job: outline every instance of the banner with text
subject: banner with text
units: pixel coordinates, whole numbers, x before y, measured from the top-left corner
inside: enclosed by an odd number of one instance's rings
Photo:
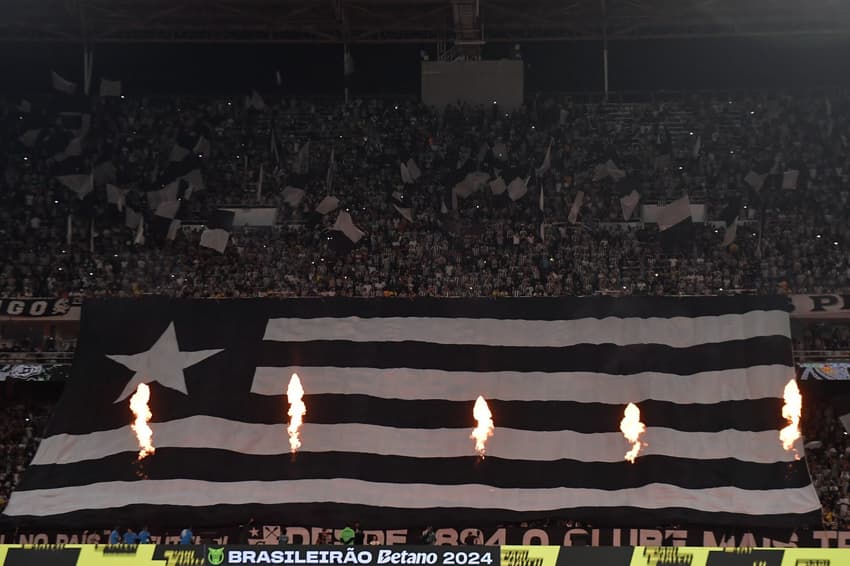
[[[791,318],[850,318],[850,295],[824,294],[819,295],[792,295],[791,298],[793,309],[791,313]]]
[[[435,544],[439,546],[503,546],[507,545],[615,547],[646,546],[763,547],[850,548],[850,531],[810,530],[786,531],[764,530],[759,531],[715,529],[591,528],[577,527],[524,528],[520,527],[496,528],[439,528],[435,530]],[[332,532],[335,540],[340,540],[341,529],[328,529],[316,527],[286,527],[265,524],[249,528],[209,531],[195,530],[195,543],[219,544],[277,545],[284,540],[293,545],[315,545],[325,532]],[[104,544],[109,538],[109,530],[55,531],[29,531],[21,529],[18,533],[0,533],[0,544]],[[366,530],[364,539],[369,543],[383,546],[420,544],[423,539],[421,529]],[[152,542],[159,544],[177,544],[180,539],[180,529],[165,531],[152,529]]]
[[[63,381],[67,379],[70,363],[65,364],[53,363],[49,364],[39,363],[27,363],[5,364],[0,359],[0,382],[7,380],[36,381]]]
[[[0,545],[0,566],[182,566],[205,566],[207,562],[206,548],[202,546],[174,546],[146,544],[142,545],[70,545],[22,546]]]
[[[65,298],[0,298],[0,317],[23,318],[43,318],[50,317],[63,318],[68,317],[72,311],[72,307],[80,305],[79,301],[75,301]],[[77,309],[77,319],[79,318],[78,313],[79,309]]]
[[[387,565],[410,564],[440,566],[500,566],[500,548],[486,547],[402,546],[385,547],[375,546],[320,546],[314,547],[272,546],[227,546],[219,547],[209,546],[207,554],[209,563],[213,566],[234,566],[246,564],[278,564],[303,566],[340,565],[382,566]],[[522,566],[514,563],[510,566]]]
[[[376,566],[406,564],[449,566],[486,564],[493,566],[648,566],[675,565],[706,566],[850,566],[850,552],[836,549],[795,549],[667,547],[578,548],[547,546],[466,547],[458,550],[431,546],[415,547],[326,546],[322,547],[261,547],[128,545],[9,546],[0,544],[0,566],[230,566],[274,564],[300,566],[343,565]]]

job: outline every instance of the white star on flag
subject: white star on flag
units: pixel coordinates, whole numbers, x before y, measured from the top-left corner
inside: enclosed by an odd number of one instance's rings
[[[163,386],[179,391],[184,394],[188,395],[187,387],[183,370],[194,365],[211,356],[223,351],[223,349],[215,349],[195,351],[181,351],[179,347],[173,321],[149,350],[134,355],[107,355],[108,358],[134,371],[135,373],[115,402],[120,402],[134,392],[140,383],[149,383],[156,382]]]

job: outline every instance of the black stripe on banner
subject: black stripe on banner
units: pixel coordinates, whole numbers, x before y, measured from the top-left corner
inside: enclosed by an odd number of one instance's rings
[[[219,301],[174,299],[155,297],[134,301],[123,299],[95,299],[86,301],[84,310],[99,316],[113,317],[116,312],[128,314],[137,309],[137,315],[155,310],[172,313],[177,318],[199,313],[215,313],[223,320],[244,320],[251,317],[282,318],[360,317],[365,318],[399,317],[477,318],[543,320],[572,320],[586,318],[658,318],[714,316],[776,310],[790,312],[792,307],[787,296],[724,296],[720,297],[572,297],[491,299],[487,298],[454,299],[440,298],[392,299],[320,298],[280,299],[256,299]]]
[[[264,342],[258,354],[257,366],[322,366],[433,369],[448,371],[593,372],[621,375],[654,372],[683,375],[775,364],[788,365],[792,363],[790,338],[781,336],[770,336],[678,348],[656,344],[619,346],[611,344],[596,345],[584,344],[567,347],[502,347],[471,345],[449,345],[409,341],[393,343],[376,342],[318,341],[296,343],[284,342]]]
[[[312,503],[308,504],[248,505],[214,505],[202,507],[190,507],[159,505],[132,505],[113,509],[80,511],[47,517],[26,516],[13,518],[12,524],[27,528],[65,528],[69,525],[84,525],[88,528],[112,528],[116,521],[128,525],[155,525],[159,528],[184,528],[188,525],[229,526],[240,524],[252,516],[258,524],[340,527],[358,521],[367,529],[372,526],[420,529],[426,525],[451,525],[457,527],[484,527],[540,520],[578,520],[590,523],[597,527],[617,527],[626,524],[636,527],[656,528],[660,525],[698,525],[709,527],[800,529],[822,527],[821,510],[800,514],[747,515],[743,514],[702,512],[684,508],[649,509],[630,507],[603,508],[597,507],[581,507],[535,512],[516,512],[494,509],[442,508],[404,509],[332,503]]]
[[[185,479],[221,482],[348,478],[372,482],[450,485],[481,484],[501,488],[546,488],[563,487],[596,489],[612,491],[660,483],[695,489],[731,486],[747,490],[765,490],[803,487],[810,483],[805,461],[764,464],[745,462],[734,459],[700,460],[651,455],[639,457],[633,465],[625,461],[609,463],[562,460],[547,462],[513,460],[491,457],[481,460],[476,456],[448,458],[417,458],[371,454],[299,452],[294,460],[289,454],[270,456],[248,455],[213,449],[159,448],[153,456],[137,464],[135,452],[118,454],[106,458],[61,465],[36,465],[29,468],[21,489],[42,489],[66,487],[90,483],[108,476],[110,481],[136,481],[140,472],[149,480]]]
[[[308,411],[305,422],[319,424],[361,424],[412,429],[471,428],[475,426],[472,414],[474,401],[418,400],[386,399],[362,395],[322,394],[304,396]],[[641,411],[641,419],[648,427],[661,427],[687,432],[717,432],[729,429],[757,432],[782,429],[787,423],[781,416],[782,400],[773,397],[754,400],[726,401],[713,404],[679,404],[648,399],[637,404]],[[497,427],[534,431],[551,431],[568,430],[585,434],[611,432],[620,432],[619,424],[624,415],[625,405],[560,401],[507,401],[487,399]],[[165,422],[198,415],[209,415],[234,421],[262,424],[279,424],[288,422],[286,396],[245,395],[228,397],[226,404],[211,398],[188,405],[184,394],[154,384],[151,405],[154,423]],[[98,430],[116,429],[128,425],[131,417],[124,403],[104,406],[98,413]],[[61,430],[52,429],[51,433],[85,434],[93,431],[85,420],[73,420],[64,422]]]
[[[474,427],[475,423],[472,416],[473,400],[467,402],[435,400],[403,400],[376,398],[358,395],[328,395],[305,396],[305,401],[310,410],[307,420],[312,423],[326,424],[357,423],[402,428],[416,428],[425,429]],[[722,402],[714,404],[678,404],[648,399],[637,404],[641,411],[641,420],[649,427],[660,427],[689,432],[717,432],[729,429],[755,432],[780,429],[788,423],[781,416],[782,399],[760,399]],[[580,433],[620,432],[619,424],[624,415],[625,405],[548,401],[503,401],[489,399],[488,403],[498,427],[535,431],[555,431],[568,430]],[[276,413],[274,422],[282,422],[279,408],[286,398],[279,397],[273,406]]]

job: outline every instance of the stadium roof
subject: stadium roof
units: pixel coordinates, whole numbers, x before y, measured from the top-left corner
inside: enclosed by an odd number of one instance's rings
[[[850,2],[843,0],[318,0],[3,0],[0,10],[0,41],[312,43],[417,43],[482,39],[489,42],[590,40],[594,39],[629,39],[800,35],[850,35]]]

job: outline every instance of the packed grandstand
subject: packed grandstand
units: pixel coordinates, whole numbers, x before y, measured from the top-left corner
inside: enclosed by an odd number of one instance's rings
[[[0,94],[0,507],[0,545],[11,542],[140,542],[134,531],[153,531],[156,543],[391,544],[397,525],[410,530],[402,544],[534,544],[541,532],[554,544],[741,546],[850,546],[850,322],[850,254],[848,250],[850,95],[841,89],[646,93],[631,98],[526,92],[523,105],[457,103],[439,107],[407,94],[294,96],[279,87],[191,96],[122,89],[120,77],[73,78],[45,68],[43,90]],[[178,486],[162,515],[133,490],[156,500],[154,482],[214,482],[230,505],[205,505],[202,492]],[[616,503],[560,505],[576,512],[547,516],[535,490],[566,486],[580,499],[595,488]],[[600,389],[613,375],[656,383],[636,386],[647,438],[629,436],[626,392]],[[523,378],[490,399],[463,396],[485,373]],[[304,482],[292,498],[239,490],[253,481]],[[476,488],[525,489],[503,516]],[[802,391],[802,421],[781,412],[795,397],[776,388],[788,380]],[[462,430],[462,445],[400,441],[404,433],[429,440],[450,429]],[[575,434],[586,455],[537,439],[555,432]],[[706,489],[734,502],[727,489],[753,498],[738,509],[718,508]],[[665,535],[619,533],[624,517]],[[270,440],[255,431],[282,423],[289,436]],[[545,379],[566,372],[574,383],[562,390]],[[457,523],[416,522],[421,510]],[[305,395],[305,421],[286,420]],[[621,435],[633,443],[636,456],[620,457]],[[387,493],[355,493],[367,478]],[[803,437],[779,442],[786,422]],[[409,503],[419,491],[444,504]],[[323,492],[344,481],[339,502]],[[721,528],[693,538],[687,529]],[[690,393],[674,378],[693,377]],[[459,380],[456,391],[441,382],[446,376]],[[500,540],[499,527],[517,533]],[[671,520],[647,525],[645,516]],[[152,422],[152,438],[138,432]]]
[[[513,112],[461,106],[440,113],[414,102],[371,99],[348,102],[265,97],[261,111],[234,98],[204,99],[129,98],[95,99],[85,145],[87,158],[56,156],[70,134],[46,118],[57,97],[37,98],[4,101],[4,247],[3,297],[141,296],[148,293],[207,298],[270,296],[420,296],[703,295],[754,293],[843,293],[849,272],[843,218],[847,200],[843,128],[846,103],[842,96],[737,95],[733,98],[697,96],[640,104],[580,104],[562,96],[544,99]],[[230,245],[222,253],[199,246],[200,231],[186,228],[174,237],[137,238],[139,228],[126,225],[126,209],[136,210],[154,225],[155,210],[146,203],[154,178],[143,171],[169,171],[171,152],[183,139],[208,141],[208,149],[192,158],[204,177],[205,189],[179,201],[183,226],[204,225],[216,208],[253,207],[275,210],[277,221],[273,226],[232,228]],[[827,397],[807,399],[804,424],[809,466],[824,508],[825,528],[849,528],[847,435]],[[14,387],[4,410],[2,496],[4,503],[36,449],[50,406],[18,403]],[[665,204],[687,192],[693,204],[705,204],[705,221],[694,224],[685,244],[669,249],[653,226],[623,217],[622,197],[634,190],[643,202]],[[795,326],[795,351],[814,353],[817,361],[848,348],[848,327],[840,324]],[[28,354],[73,351],[75,335],[10,337],[3,343],[7,358],[19,362]],[[316,206],[331,193],[366,235],[355,245],[333,246],[333,215],[316,214]],[[509,167],[522,168],[537,186],[517,201],[491,190],[490,183]],[[56,179],[61,175],[89,172],[93,162],[111,164],[108,173],[83,200]],[[486,183],[460,198],[451,190],[470,171],[486,172]],[[609,158],[623,169],[625,179],[595,179],[598,165]],[[399,166],[411,158],[422,171],[415,184],[405,183]],[[724,247],[730,202],[739,227],[733,243]],[[764,166],[766,192],[754,191],[746,175]],[[795,187],[782,189],[782,172],[793,167],[803,172]],[[108,201],[107,184],[127,190],[122,205]],[[297,175],[299,152],[309,142],[310,168]],[[546,158],[549,139],[551,170],[538,176],[531,174]],[[576,219],[568,217],[579,190],[585,195]],[[285,191],[297,185],[305,194],[295,203]],[[37,144],[23,140],[38,125]],[[494,157],[494,149],[507,152],[503,163]],[[328,174],[331,149],[335,166]]]
[[[814,293],[847,290],[848,272],[844,222],[847,204],[845,135],[848,103],[842,95],[737,94],[723,97],[698,95],[642,104],[582,104],[563,96],[542,97],[516,111],[461,106],[439,113],[415,101],[383,99],[305,100],[265,96],[261,111],[235,98],[105,98],[92,101],[90,126],[85,136],[56,125],[62,99],[25,99],[29,113],[20,111],[22,98],[3,101],[5,168],[2,214],[5,218],[3,295],[21,296],[165,294],[192,297],[310,296],[514,296],[616,294]],[[654,226],[624,221],[621,197],[637,192],[641,203],[667,205],[686,194],[693,205],[705,204],[704,221],[695,224],[691,239],[674,249],[663,247]],[[199,247],[200,231],[218,207],[274,207],[278,221],[271,229],[233,228],[231,244],[221,254]],[[151,237],[161,190],[190,171],[200,171],[204,188],[182,197],[177,215],[184,228],[179,238]],[[330,194],[365,235],[351,252],[338,254],[328,236],[337,214],[316,214],[316,207]],[[490,182],[510,175],[530,179],[523,198],[494,194]],[[96,189],[80,200],[60,179],[91,174]],[[453,196],[452,190],[470,173],[484,174],[476,191]],[[415,185],[404,184],[399,167],[411,158],[422,172]],[[209,152],[183,158],[189,165],[170,161],[174,148],[193,150],[201,139]],[[599,176],[596,167],[610,160],[626,177]],[[733,244],[722,248],[726,226],[739,219]],[[109,203],[106,188],[110,184],[125,192],[122,203]],[[550,170],[539,178],[531,173],[543,164],[551,141]],[[799,172],[793,189],[781,188],[787,171]],[[144,243],[136,243],[140,213],[148,234]],[[65,156],[68,144],[81,142],[77,155]],[[569,214],[580,191],[583,197],[571,222]],[[753,190],[752,171],[766,191]],[[392,207],[399,200],[410,220]],[[336,165],[329,179],[331,151]]]

